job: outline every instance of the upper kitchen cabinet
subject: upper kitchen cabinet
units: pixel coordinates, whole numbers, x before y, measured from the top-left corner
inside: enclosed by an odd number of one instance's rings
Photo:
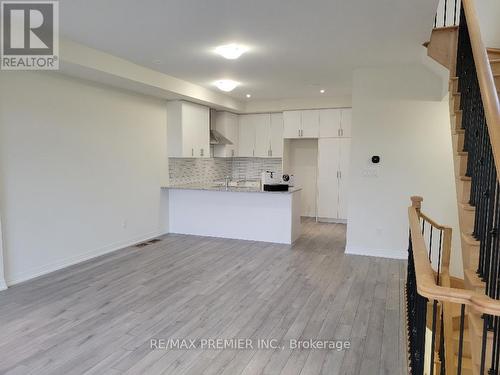
[[[318,138],[320,125],[319,116],[319,110],[305,110],[301,111],[283,111],[284,121],[284,138]]]
[[[251,157],[255,156],[255,144],[256,126],[256,122],[255,115],[240,115],[238,120],[239,124],[239,137],[238,152],[238,156],[243,157]]]
[[[345,108],[343,109],[326,109],[320,110],[320,138],[351,138],[351,118],[352,108]]]
[[[283,116],[281,113],[251,114],[239,116],[239,147],[238,156],[243,157],[282,157],[283,151]]]
[[[284,122],[282,113],[272,113],[270,119],[271,123],[270,140],[270,150],[269,157],[283,157],[283,142]]]
[[[341,137],[341,109],[323,109],[319,111],[320,119],[320,138],[324,138]]]
[[[249,115],[253,119],[255,130],[255,157],[269,157],[270,155],[271,124],[271,116],[268,112],[267,114],[257,114]]]
[[[233,144],[214,145],[214,157],[236,157],[238,154],[238,143],[239,136],[238,119],[238,115],[231,113],[223,111],[219,111],[212,114],[215,116],[214,129]]]
[[[303,110],[302,113],[302,119],[301,123],[302,128],[301,137],[304,138],[319,138],[319,110]]]
[[[284,132],[283,134],[284,138],[301,138],[301,111],[283,111],[284,127]]]
[[[210,157],[210,112],[209,108],[191,103],[182,101],[173,101],[167,103],[167,133],[168,151],[169,157]]]
[[[346,108],[341,110],[341,126],[340,124],[341,132],[341,137],[349,138],[351,137],[352,119],[352,108]]]

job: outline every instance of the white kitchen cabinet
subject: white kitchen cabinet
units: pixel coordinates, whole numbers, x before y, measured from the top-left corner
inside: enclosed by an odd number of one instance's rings
[[[319,138],[319,110],[303,110],[301,116],[301,138]]]
[[[348,209],[349,187],[349,174],[350,154],[350,150],[351,138],[339,138],[340,148],[339,175],[339,193],[338,218],[342,220],[347,220]]]
[[[191,103],[182,101],[173,101],[167,103],[167,133],[168,151],[169,157],[210,157],[210,129],[209,120],[210,122],[209,108]]]
[[[271,116],[268,112],[268,114],[259,114],[249,115],[254,123],[255,133],[255,148],[254,157],[270,157],[271,131]]]
[[[302,119],[301,111],[283,111],[284,127],[284,131],[283,136],[288,139],[299,138],[301,137],[301,117]]]
[[[319,120],[319,110],[305,110],[301,111],[283,111],[284,121],[284,138],[288,139],[299,138],[318,138],[320,125]]]
[[[322,219],[333,219],[338,218],[338,197],[339,193],[338,172],[338,168],[340,161],[340,150],[338,138],[323,138],[318,140],[318,189],[317,216]]]
[[[340,137],[341,119],[341,109],[323,109],[319,111],[320,136],[320,138]]]
[[[352,109],[350,108],[346,108],[341,110],[341,121],[340,125],[341,131],[341,137],[349,138],[351,137],[352,119]]]
[[[348,196],[349,186],[349,170],[350,142],[350,138],[321,138],[318,142],[318,218],[321,220],[327,220],[343,222],[347,219]]]
[[[232,144],[220,145],[214,145],[214,157],[236,157],[238,154],[238,140],[239,136],[238,119],[238,115],[228,112],[223,111],[219,111],[214,113],[215,119],[215,123],[214,125],[216,130],[230,141],[232,142]]]
[[[283,140],[284,122],[282,113],[272,113],[270,119],[271,123],[270,138],[270,155],[268,156],[275,157],[283,157]]]
[[[239,137],[238,152],[238,156],[243,157],[251,157],[255,156],[255,147],[256,123],[254,115],[239,115]]]

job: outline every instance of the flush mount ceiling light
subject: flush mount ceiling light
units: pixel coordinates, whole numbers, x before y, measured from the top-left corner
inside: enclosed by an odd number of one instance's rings
[[[230,92],[231,91],[239,85],[239,82],[237,82],[233,80],[227,79],[222,79],[224,80],[219,80],[214,82],[214,85],[219,89],[222,91],[226,92]]]
[[[223,45],[216,47],[214,51],[216,53],[227,59],[234,60],[234,59],[238,59],[243,53],[247,52],[249,48],[245,46],[239,44],[231,43],[232,44]]]
[[[246,98],[251,98],[251,94],[246,94]]]
[[[321,94],[324,94],[325,92],[324,88],[323,90],[322,88],[320,91]]]

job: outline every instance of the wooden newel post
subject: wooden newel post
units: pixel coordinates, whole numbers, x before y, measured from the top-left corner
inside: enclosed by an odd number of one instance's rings
[[[416,210],[416,211],[420,213],[421,209],[421,205],[423,200],[423,197],[419,196],[412,196],[411,198],[412,204],[412,208],[413,206]]]

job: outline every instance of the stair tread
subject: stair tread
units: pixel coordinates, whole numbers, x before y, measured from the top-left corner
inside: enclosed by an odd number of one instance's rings
[[[474,236],[470,234],[462,233],[462,237],[467,244],[473,246],[480,246],[480,242],[474,238]]]
[[[465,210],[470,211],[474,211],[477,209],[473,206],[472,206],[467,202],[461,202],[459,203],[461,207]]]
[[[471,284],[476,287],[484,287],[484,285],[485,283],[480,279],[475,270],[467,269],[466,270],[465,268],[464,273]]]
[[[459,176],[459,179],[463,181],[471,181],[471,177],[467,176]],[[460,152],[459,153],[460,155]]]

